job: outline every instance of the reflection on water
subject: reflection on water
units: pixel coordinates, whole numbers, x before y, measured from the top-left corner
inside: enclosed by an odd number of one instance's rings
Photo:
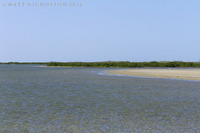
[[[106,70],[105,68],[75,68],[41,67],[30,65],[0,65],[0,132],[16,132],[41,133],[45,132],[50,133],[56,132],[57,133],[72,132],[76,133],[103,132],[111,132],[115,133],[128,132],[158,132],[173,132],[182,133],[187,132],[196,133],[200,132],[200,82],[184,81],[177,80],[157,79],[141,78],[127,77],[111,76],[99,74]]]

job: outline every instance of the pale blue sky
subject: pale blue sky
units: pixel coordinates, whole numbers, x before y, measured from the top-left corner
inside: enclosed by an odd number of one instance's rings
[[[16,0],[0,0],[0,62],[18,61],[23,62],[48,61],[110,61],[172,61],[200,61],[200,0],[75,0],[83,3],[83,7],[12,7],[2,6],[3,2],[14,1]],[[60,0],[61,2],[69,1],[71,0]],[[40,2],[47,1],[47,0],[37,0]],[[57,0],[48,0],[49,2]]]

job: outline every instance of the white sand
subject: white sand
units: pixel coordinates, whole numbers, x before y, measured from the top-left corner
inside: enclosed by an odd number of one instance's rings
[[[131,69],[115,70],[107,71],[108,74],[110,74],[122,75],[135,76],[148,77],[161,78],[178,79],[191,80],[196,80],[200,81],[200,69],[194,69],[190,68],[192,69]]]

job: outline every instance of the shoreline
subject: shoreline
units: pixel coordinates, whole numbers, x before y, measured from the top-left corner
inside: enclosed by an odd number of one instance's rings
[[[139,69],[141,68],[137,69],[129,69],[111,70],[107,70],[106,73],[108,74],[117,75],[130,76],[141,77],[158,78],[173,79],[190,80],[196,81],[200,81],[200,69],[168,69],[164,69],[152,68],[154,69],[149,68],[145,69],[143,68]]]

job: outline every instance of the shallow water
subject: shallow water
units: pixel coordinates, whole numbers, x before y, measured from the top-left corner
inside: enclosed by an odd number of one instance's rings
[[[188,133],[200,133],[200,82],[177,80],[160,79],[131,77],[117,76],[102,74],[105,70],[110,70],[103,68],[79,68],[45,67],[40,67],[36,65],[0,65],[0,132],[23,133],[63,133],[67,132],[78,133],[102,132],[119,133],[127,133],[131,132],[142,133],[150,132],[155,133],[167,132]]]

